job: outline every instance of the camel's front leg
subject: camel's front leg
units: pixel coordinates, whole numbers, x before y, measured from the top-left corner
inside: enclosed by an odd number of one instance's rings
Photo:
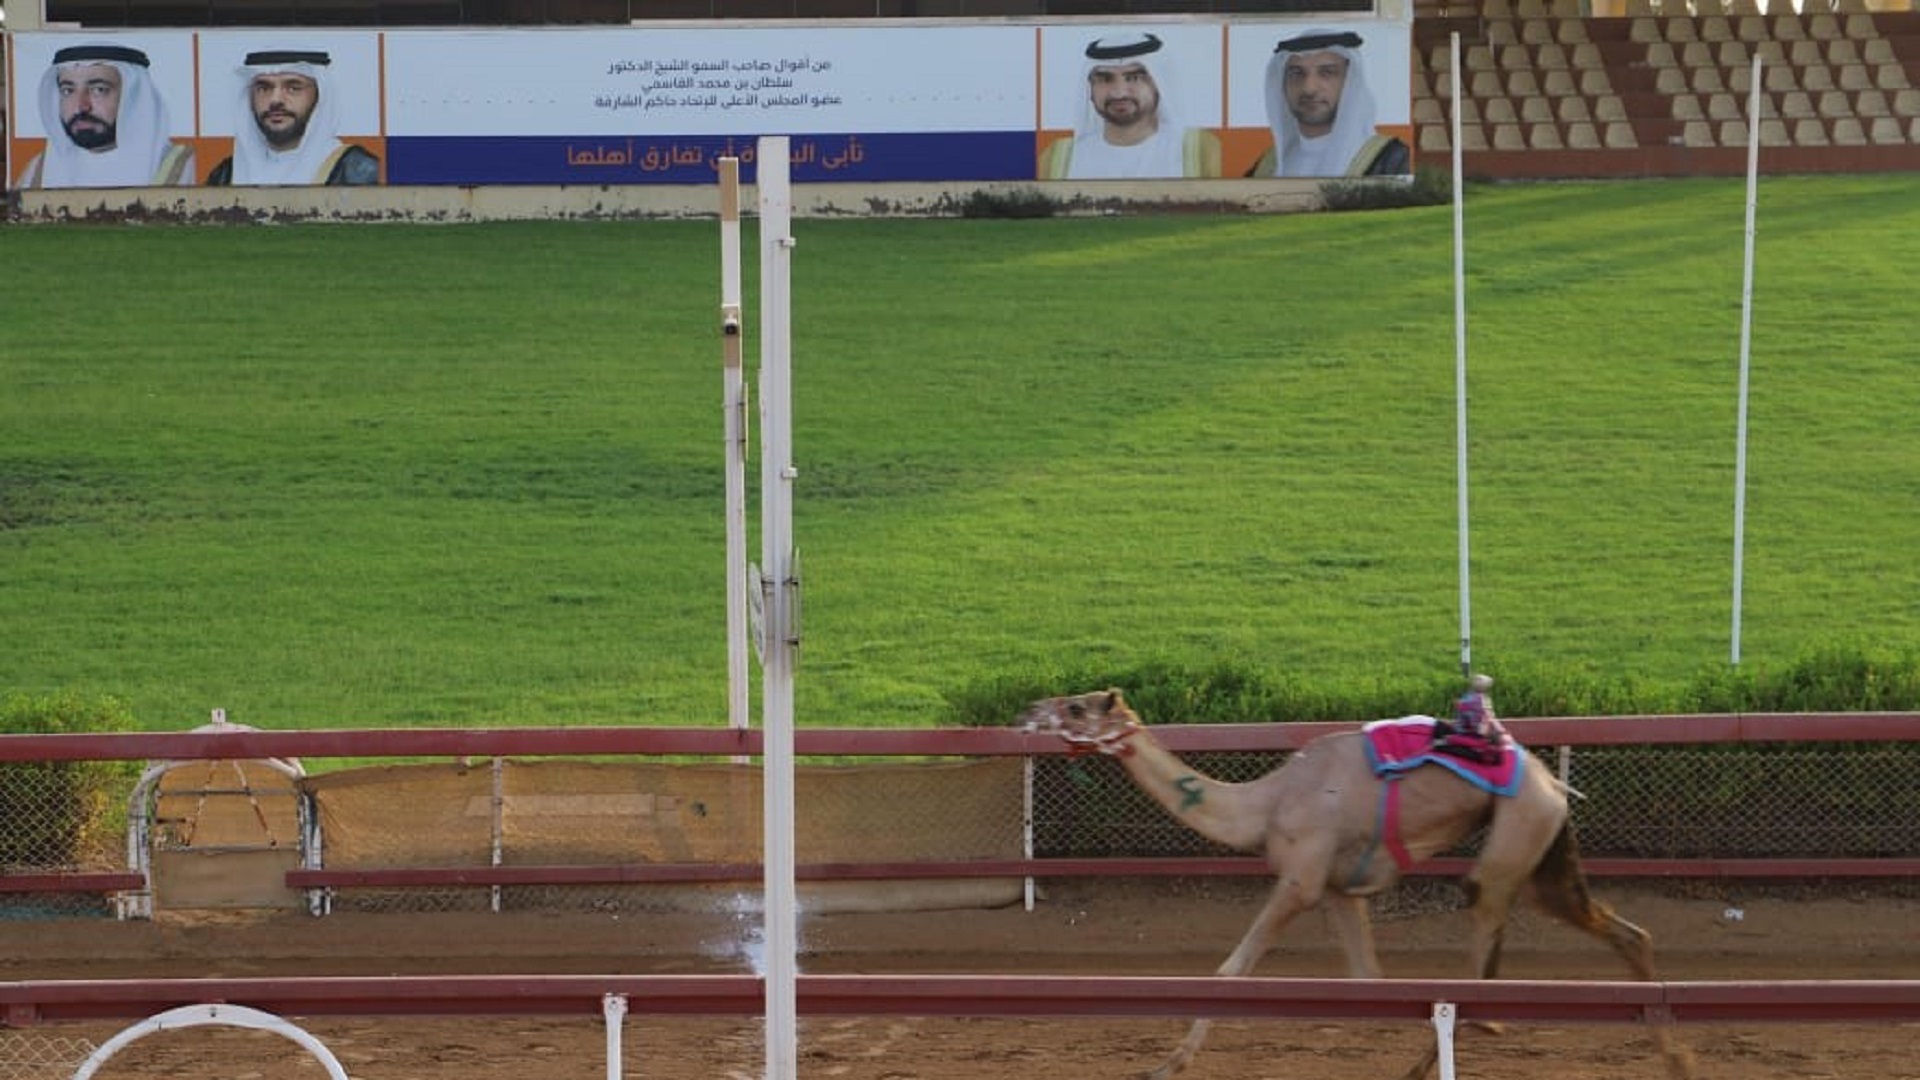
[[[1320,896],[1318,887],[1309,887],[1296,879],[1282,878],[1235,949],[1216,971],[1219,976],[1235,977],[1247,975],[1271,947],[1281,931],[1292,918],[1318,903]],[[1186,1036],[1172,1054],[1149,1075],[1150,1080],[1167,1080],[1188,1066],[1203,1044],[1211,1025],[1211,1020],[1201,1019],[1194,1022]]]
[[[1368,898],[1361,896],[1336,895],[1328,898],[1328,909],[1345,952],[1348,978],[1377,979],[1382,977],[1382,969],[1377,955],[1372,929]]]

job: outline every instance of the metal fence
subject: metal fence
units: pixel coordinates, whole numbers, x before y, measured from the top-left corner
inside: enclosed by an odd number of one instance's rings
[[[1535,745],[1532,750],[1575,788],[1574,819],[1588,860],[1882,860],[1911,867],[1920,856],[1920,756],[1920,716],[1866,738],[1715,743],[1691,734],[1637,741],[1608,736],[1582,746]],[[894,786],[880,812],[861,811],[881,829],[828,861],[906,862],[943,856],[889,844],[884,829],[903,837],[944,829],[979,817],[1000,834],[1018,829],[1026,813],[1033,859],[1178,859],[1235,855],[1199,837],[1149,801],[1111,759],[1066,757],[1054,743],[1028,743],[1012,732],[893,732],[898,751],[881,750],[880,732],[850,744],[869,769],[885,770],[889,752],[921,761],[952,743],[956,759],[975,751],[1005,757],[1026,751],[1033,767],[1028,808],[1002,784],[992,809],[951,795],[928,798],[912,784]],[[145,863],[127,828],[138,765],[100,770],[101,762],[22,760],[22,750],[0,764],[0,919],[104,915],[115,912],[101,888],[56,889],[46,875],[119,871]],[[661,884],[619,878],[595,882],[448,884],[335,890],[343,907],[377,911],[512,910],[598,910],[647,904],[667,890]],[[512,837],[513,848],[488,854],[483,844],[420,861],[396,849],[384,866],[459,867],[619,864],[626,862],[751,863],[754,850],[583,851],[565,839],[567,829],[592,829],[592,821],[570,822],[549,802],[550,828]],[[1248,781],[1282,764],[1288,750],[1246,749],[1243,738],[1201,740],[1182,754],[1197,770],[1224,781]],[[169,822],[210,797],[162,784],[155,797],[174,800],[144,844],[175,843],[191,822]],[[484,782],[451,806],[414,805],[403,820],[413,823],[472,815],[487,798]],[[242,785],[221,790],[264,823],[268,849],[284,842],[257,793]],[[287,865],[331,868],[321,829]],[[328,786],[324,773],[293,785],[305,799]],[[516,755],[541,744],[538,733],[517,733]],[[949,858],[1006,858],[1005,848],[983,849]],[[285,733],[270,736],[351,739],[352,733]],[[629,730],[605,736],[628,747],[644,734]],[[324,823],[326,810],[309,807],[301,816]],[[155,814],[156,803],[134,808],[133,819]],[[1912,889],[1917,878],[1895,876],[1894,887]],[[827,821],[822,835],[850,831]],[[677,746],[712,732],[678,736]],[[737,884],[715,893],[738,895]],[[1471,854],[1472,840],[1454,854]]]

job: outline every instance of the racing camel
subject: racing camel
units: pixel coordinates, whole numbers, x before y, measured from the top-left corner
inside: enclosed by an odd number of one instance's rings
[[[1517,894],[1528,885],[1542,910],[1607,943],[1642,981],[1655,978],[1650,935],[1589,894],[1570,820],[1565,788],[1533,755],[1515,746],[1509,759],[1511,778],[1499,796],[1468,781],[1464,770],[1425,764],[1395,774],[1391,782],[1374,773],[1364,731],[1339,733],[1315,739],[1266,776],[1239,784],[1199,775],[1152,736],[1116,689],[1036,701],[1019,718],[1029,731],[1056,734],[1078,750],[1114,756],[1142,790],[1180,821],[1211,840],[1242,851],[1263,852],[1278,881],[1245,935],[1217,970],[1218,976],[1247,976],[1292,917],[1324,903],[1338,931],[1351,978],[1380,978],[1366,898],[1395,884],[1405,866],[1453,848],[1483,823],[1487,828],[1478,857],[1463,886],[1470,905],[1470,956],[1472,977],[1495,977],[1506,922]],[[1211,1021],[1201,1019],[1150,1077],[1165,1080],[1187,1067],[1205,1040]],[[1653,1031],[1670,1076],[1683,1080],[1693,1075],[1692,1059],[1663,1025]],[[1406,1074],[1407,1080],[1422,1080],[1438,1059],[1437,1041]]]

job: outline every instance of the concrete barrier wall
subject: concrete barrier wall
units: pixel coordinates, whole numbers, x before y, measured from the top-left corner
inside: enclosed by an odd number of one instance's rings
[[[711,185],[627,185],[619,186],[557,186],[327,188],[143,188],[85,191],[27,190],[12,192],[9,217],[17,222],[106,221],[118,220],[197,223],[285,223],[310,221],[434,223],[559,219],[668,219],[718,216],[718,188]],[[1039,192],[1055,202],[1058,213],[1077,215],[1159,212],[1287,213],[1320,209],[1320,180],[1250,180],[1050,182],[1044,186],[1018,182],[971,182],[793,185],[793,211],[796,217],[957,217],[978,194],[1008,196]],[[742,207],[751,214],[758,198],[750,185],[742,193]]]

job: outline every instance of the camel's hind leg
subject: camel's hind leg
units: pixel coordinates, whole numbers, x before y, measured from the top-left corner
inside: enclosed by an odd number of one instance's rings
[[[1233,977],[1247,975],[1272,946],[1281,931],[1291,919],[1318,903],[1320,896],[1318,886],[1309,888],[1296,878],[1282,878],[1235,949],[1216,971],[1216,975]],[[1188,1065],[1204,1043],[1211,1026],[1211,1020],[1201,1019],[1195,1021],[1182,1041],[1163,1063],[1149,1074],[1149,1080],[1168,1080]]]
[[[1617,914],[1610,906],[1591,897],[1580,863],[1577,843],[1570,825],[1562,827],[1533,876],[1535,898],[1544,911],[1607,943],[1625,961],[1638,979],[1650,981],[1656,978],[1651,936],[1647,931]],[[1677,1080],[1686,1080],[1694,1075],[1694,1062],[1690,1051],[1676,1040],[1669,1021],[1653,1023],[1652,1030],[1656,1044],[1667,1064],[1669,1074]]]
[[[1483,862],[1463,883],[1469,907],[1469,953],[1472,978],[1489,979],[1496,977],[1504,943],[1505,928],[1518,892],[1518,879],[1509,875],[1484,873],[1487,868]],[[1413,1066],[1403,1075],[1402,1080],[1422,1080],[1431,1073],[1438,1060],[1439,1048],[1437,1035]],[[1462,1027],[1497,1034],[1503,1029],[1497,1022],[1469,1021]]]

